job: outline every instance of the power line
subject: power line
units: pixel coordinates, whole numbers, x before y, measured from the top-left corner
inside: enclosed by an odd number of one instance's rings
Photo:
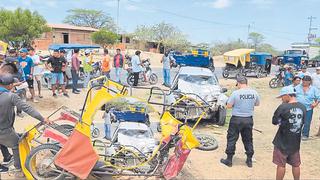
[[[194,17],[180,14],[166,10],[161,9],[145,5],[143,5],[147,8],[163,13],[182,18],[195,21],[211,24],[223,26],[232,26],[242,28],[248,28],[248,33],[252,28],[250,24],[250,26],[241,24],[235,24],[227,23],[216,21],[209,20],[201,18]],[[306,35],[303,33],[297,33],[289,32],[274,30],[270,29],[260,28],[255,27],[257,30],[265,32],[271,32],[267,34],[271,35],[269,34],[271,33],[284,34],[289,35],[287,34],[294,35]],[[136,3],[140,3],[132,0],[126,0],[130,3],[136,5]],[[288,38],[277,36],[279,38],[288,40]]]

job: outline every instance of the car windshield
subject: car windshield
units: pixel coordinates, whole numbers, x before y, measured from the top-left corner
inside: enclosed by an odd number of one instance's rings
[[[215,77],[213,76],[197,75],[180,75],[179,79],[181,79],[188,82],[193,83],[200,85],[217,85],[217,81]]]

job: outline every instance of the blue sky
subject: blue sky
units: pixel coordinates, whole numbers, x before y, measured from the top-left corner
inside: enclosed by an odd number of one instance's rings
[[[289,47],[292,42],[301,42],[306,41],[309,23],[307,17],[312,15],[318,17],[314,21],[314,26],[319,29],[313,32],[320,36],[320,0],[120,0],[120,14],[119,23],[121,28],[127,32],[133,32],[136,26],[142,24],[150,25],[164,21],[172,24],[176,26],[186,34],[191,42],[196,43],[204,42],[211,43],[222,41],[235,40],[240,38],[246,41],[248,30],[248,25],[251,24],[250,30],[261,33],[265,36],[265,42],[269,43],[281,50]],[[61,23],[67,14],[67,9],[78,8],[84,8],[95,9],[104,11],[114,18],[116,18],[117,10],[117,0],[0,0],[0,7],[10,9],[14,9],[20,7],[36,10],[47,19],[48,23]]]

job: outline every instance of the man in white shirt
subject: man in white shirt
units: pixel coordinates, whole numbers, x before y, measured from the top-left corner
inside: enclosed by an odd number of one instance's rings
[[[33,61],[34,66],[33,77],[36,82],[37,82],[38,92],[38,97],[41,98],[42,98],[41,91],[41,77],[42,73],[41,75],[43,69],[40,66],[41,60],[40,62],[40,57],[36,54],[35,53],[34,47],[33,49],[32,47],[27,50],[29,50],[28,54],[29,52],[29,56]]]
[[[312,76],[312,85],[318,89],[320,92],[320,67],[317,67],[316,70],[316,74],[315,72]],[[320,136],[320,126],[318,132],[316,135],[316,136]]]
[[[140,51],[136,51],[134,56],[132,57],[131,61],[132,65],[132,69],[134,77],[134,81],[133,86],[137,86],[138,84],[139,77],[139,73],[142,71],[140,57],[141,52]]]

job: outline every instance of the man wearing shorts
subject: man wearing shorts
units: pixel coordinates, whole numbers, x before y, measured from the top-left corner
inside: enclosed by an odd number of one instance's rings
[[[301,163],[299,149],[300,151],[301,136],[302,128],[304,124],[306,117],[306,107],[302,104],[297,101],[295,89],[291,86],[285,86],[280,92],[279,98],[281,98],[283,103],[278,107],[274,113],[272,120],[272,124],[280,126],[273,141],[274,146],[273,157],[273,163],[277,164],[276,180],[282,180],[284,177],[286,169],[285,168],[287,163],[291,165],[293,174],[294,180],[298,180],[300,177],[300,165]]]
[[[35,93],[33,83],[34,85],[33,76],[34,67],[33,60],[29,57],[27,56],[28,50],[25,48],[21,48],[19,52],[20,52],[20,56],[18,57],[19,63],[23,70],[25,75],[26,82],[28,83],[28,87],[31,95],[31,100],[36,103],[37,102],[38,102],[35,98]]]
[[[40,62],[40,58],[36,53],[35,55],[35,51],[33,47],[29,48],[29,56],[33,61],[34,67],[34,71],[33,73],[34,79],[37,83],[38,92],[38,96],[39,98],[43,98],[41,94],[41,79],[42,67],[40,66],[41,60]]]
[[[57,84],[61,86],[63,93],[64,96],[69,97],[69,96],[66,91],[64,83],[64,77],[62,69],[65,67],[67,62],[66,62],[65,58],[61,58],[59,52],[59,50],[54,50],[53,55],[48,60],[46,65],[49,70],[51,71],[52,75],[51,81],[53,97],[57,97],[56,91],[57,87]]]

